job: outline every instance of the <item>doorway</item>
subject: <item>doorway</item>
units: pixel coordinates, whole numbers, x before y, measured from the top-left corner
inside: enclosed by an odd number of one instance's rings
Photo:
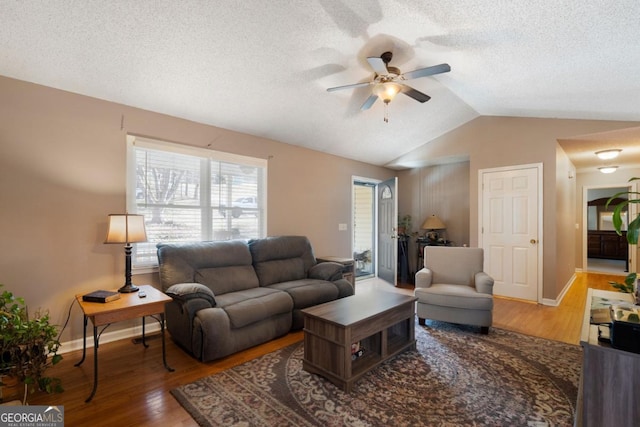
[[[583,266],[585,271],[622,275],[626,275],[629,271],[630,255],[625,233],[628,215],[623,215],[623,236],[618,236],[611,221],[611,214],[616,202],[607,208],[606,204],[609,198],[618,193],[631,191],[631,187],[621,184],[617,186],[592,186],[584,187],[583,194],[583,225],[585,223],[583,241]]]
[[[375,205],[376,189],[376,183],[362,180],[353,180],[353,187],[353,256],[355,263],[355,268],[356,280],[360,280],[370,278],[375,276],[375,264],[376,254],[375,235],[376,231],[375,226],[375,215],[376,209]]]
[[[355,264],[356,280],[377,277],[395,286],[397,281],[397,178],[393,178],[384,182],[372,179],[357,177],[352,177],[352,207],[353,229],[352,251]]]

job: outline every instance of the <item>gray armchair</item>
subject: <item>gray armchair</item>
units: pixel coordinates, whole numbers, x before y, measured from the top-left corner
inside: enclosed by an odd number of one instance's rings
[[[416,273],[415,286],[415,295],[418,299],[417,304],[417,314],[420,325],[424,325],[426,318],[454,323],[479,326],[482,333],[487,334],[492,323],[493,297],[493,288],[494,280],[483,271],[483,248],[425,246],[424,251],[424,268]]]

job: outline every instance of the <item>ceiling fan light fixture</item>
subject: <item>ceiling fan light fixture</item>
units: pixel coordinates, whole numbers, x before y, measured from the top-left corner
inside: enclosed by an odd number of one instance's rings
[[[608,174],[613,173],[617,170],[618,166],[604,166],[597,169],[599,169],[601,173]]]
[[[608,150],[603,150],[595,152],[595,153],[600,159],[607,160],[613,159],[617,157],[622,150],[620,149],[606,149]]]
[[[392,101],[395,96],[400,92],[401,86],[394,82],[390,81],[376,84],[373,89],[373,93],[379,97],[386,104]]]

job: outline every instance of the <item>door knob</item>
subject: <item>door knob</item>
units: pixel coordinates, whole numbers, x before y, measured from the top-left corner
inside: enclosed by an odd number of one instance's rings
[[[535,239],[531,239],[530,242],[532,244],[536,244],[537,242],[537,240]]]

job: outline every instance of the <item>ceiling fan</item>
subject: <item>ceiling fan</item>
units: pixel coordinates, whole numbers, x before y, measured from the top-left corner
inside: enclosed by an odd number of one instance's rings
[[[391,61],[393,56],[392,52],[385,52],[379,57],[368,57],[367,61],[375,73],[373,80],[365,82],[329,88],[326,90],[330,92],[373,85],[372,93],[367,99],[361,107],[361,110],[367,110],[375,103],[378,98],[382,99],[386,107],[398,93],[402,93],[422,103],[428,101],[431,97],[403,83],[408,80],[424,77],[447,72],[451,70],[450,66],[446,63],[419,69],[402,74],[398,68],[388,65]],[[385,108],[385,116],[384,121],[389,122]]]

